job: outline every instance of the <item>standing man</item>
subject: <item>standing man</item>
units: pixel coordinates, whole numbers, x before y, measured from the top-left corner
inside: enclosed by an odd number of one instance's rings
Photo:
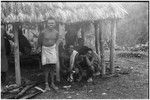
[[[55,86],[54,81],[55,74],[56,64],[58,60],[56,47],[58,40],[59,35],[58,31],[57,31],[54,29],[56,25],[55,19],[51,17],[52,18],[48,18],[46,28],[39,34],[38,43],[38,47],[41,47],[42,49],[42,64],[44,69],[45,77],[45,86],[46,84],[45,90],[50,90],[50,88],[48,82],[48,76],[50,72],[51,80],[51,87],[56,90],[59,88]]]

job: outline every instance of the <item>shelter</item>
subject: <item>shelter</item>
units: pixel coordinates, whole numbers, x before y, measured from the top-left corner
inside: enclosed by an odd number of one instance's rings
[[[65,27],[69,26],[74,25],[78,26],[79,28],[84,26],[85,24],[89,23],[93,23],[95,31],[95,41],[96,51],[100,56],[101,60],[101,64],[103,71],[102,71],[104,76],[105,74],[105,66],[103,45],[102,36],[103,32],[102,31],[102,27],[104,23],[109,23],[111,27],[110,28],[111,37],[110,39],[111,43],[110,54],[110,66],[112,74],[113,72],[113,65],[115,53],[114,48],[115,44],[116,26],[117,21],[125,16],[127,13],[124,9],[120,3],[109,3],[93,2],[95,3],[87,2],[86,3],[80,2],[39,2],[41,3],[35,2],[2,2],[1,7],[2,7],[1,12],[1,22],[8,24],[8,23],[12,23],[14,27],[15,39],[16,48],[15,49],[15,60],[16,80],[17,84],[20,85],[21,83],[20,65],[19,50],[18,34],[17,30],[19,25],[22,24],[44,26],[45,24],[46,19],[50,16],[51,16],[55,17],[57,21],[60,34],[61,34],[63,38],[65,34]],[[58,62],[57,72],[57,76],[59,79],[59,64]],[[85,35],[83,31],[81,31],[82,37],[83,39]],[[76,28],[73,29],[76,30]]]

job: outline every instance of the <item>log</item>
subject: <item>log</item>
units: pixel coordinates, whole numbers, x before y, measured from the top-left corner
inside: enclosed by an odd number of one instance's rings
[[[26,92],[28,90],[34,86],[36,85],[34,84],[32,85],[27,85],[21,92],[16,95],[15,99],[17,99],[24,95]]]
[[[14,29],[13,27],[15,34],[14,35],[15,49],[14,47],[15,57],[15,69],[16,81],[17,85],[21,85],[21,79],[20,66],[20,61],[19,50],[19,46],[18,33],[18,23],[15,23],[14,25]]]
[[[13,91],[16,92],[13,90],[19,89],[19,90],[25,86],[25,84],[19,86],[18,85],[15,87],[11,87],[6,89],[6,91],[2,92],[2,94],[11,93],[13,93]]]
[[[102,32],[102,21],[100,21],[99,26],[99,38],[100,52],[101,64],[100,65],[102,68],[102,75],[105,75],[106,73],[105,63],[103,62],[105,62],[104,59],[104,52],[103,45]]]
[[[32,94],[27,95],[19,99],[29,99],[43,92],[39,91],[37,92],[36,92]]]
[[[115,45],[115,41],[116,27],[116,20],[111,20],[111,32],[110,45],[110,68],[111,74],[114,73],[114,65],[115,51],[115,47],[114,49]]]

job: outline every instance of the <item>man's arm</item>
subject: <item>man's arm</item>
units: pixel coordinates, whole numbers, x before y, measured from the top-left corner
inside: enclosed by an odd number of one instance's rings
[[[59,44],[61,41],[59,34],[59,32],[57,32],[56,35],[56,40],[55,38],[56,45],[60,45]]]
[[[101,61],[101,60],[99,56],[96,52],[93,51],[94,56],[98,59],[99,65]]]
[[[43,36],[43,32],[41,32],[38,37],[38,44],[37,48],[41,47],[42,46],[42,42],[44,37]]]
[[[85,57],[88,65],[91,66],[92,64],[88,57],[86,55]]]

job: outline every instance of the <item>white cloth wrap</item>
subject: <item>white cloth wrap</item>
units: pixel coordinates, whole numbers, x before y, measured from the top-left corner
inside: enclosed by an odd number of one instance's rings
[[[75,60],[75,58],[78,53],[78,52],[74,50],[71,55],[70,58],[70,68],[73,69]]]
[[[42,65],[49,64],[56,64],[58,60],[57,57],[56,44],[50,47],[48,47],[42,46]]]

